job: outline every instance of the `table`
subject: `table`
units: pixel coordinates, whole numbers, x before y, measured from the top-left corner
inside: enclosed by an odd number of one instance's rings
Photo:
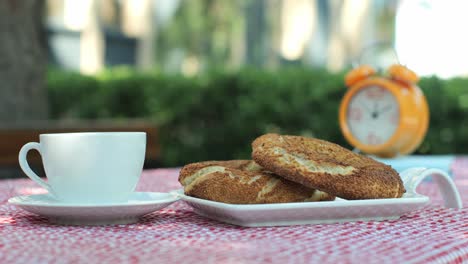
[[[431,204],[421,210],[410,213],[397,220],[378,222],[358,222],[339,224],[280,227],[247,228],[228,225],[207,219],[194,214],[191,208],[181,201],[177,202],[162,210],[147,215],[137,224],[95,227],[54,226],[41,217],[29,213],[8,204],[7,199],[12,196],[44,192],[28,179],[0,180],[0,263],[205,263],[409,263],[468,263],[468,208],[460,209],[447,209],[442,206],[443,202],[434,182],[424,182],[418,188],[418,192],[430,196],[432,200]],[[144,191],[166,191],[181,188],[177,181],[178,169],[158,169],[145,171],[137,189]],[[468,203],[468,158],[457,158],[453,165],[453,177],[466,207]]]

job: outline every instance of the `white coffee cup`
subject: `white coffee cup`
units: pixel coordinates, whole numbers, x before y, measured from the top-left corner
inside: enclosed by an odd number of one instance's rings
[[[122,202],[126,201],[135,188],[142,172],[145,157],[146,141],[146,133],[142,132],[87,132],[83,133],[72,133],[40,134],[40,143],[32,142],[25,144],[19,152],[19,165],[26,175],[41,186],[48,190],[50,194],[60,201],[72,203],[84,203],[88,204]],[[33,172],[27,162],[27,152],[33,149],[37,150],[41,155],[48,182],[44,181]]]

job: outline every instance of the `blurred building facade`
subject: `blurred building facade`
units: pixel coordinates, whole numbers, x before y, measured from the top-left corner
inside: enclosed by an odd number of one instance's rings
[[[468,41],[460,37],[456,28],[462,26],[461,20],[466,19],[461,10],[468,5],[464,0],[444,1],[422,0],[362,0],[358,1],[342,0],[260,0],[238,1],[207,0],[47,0],[47,23],[52,61],[59,66],[87,73],[95,73],[107,66],[130,65],[145,69],[157,68],[167,72],[180,72],[191,75],[213,67],[236,69],[245,65],[252,65],[269,69],[287,65],[299,65],[325,67],[332,71],[339,71],[362,59],[366,62],[384,67],[388,64],[398,62],[397,54],[401,62],[411,67],[421,74],[439,74],[444,77],[468,73],[468,63],[462,63],[458,59]],[[448,38],[435,38],[434,33],[457,40],[450,45],[444,42]],[[360,56],[376,44],[383,44],[369,55]],[[435,61],[438,67],[427,63],[429,55]],[[449,31],[459,35],[447,36]],[[443,28],[449,27],[455,30],[448,31]],[[441,50],[444,45],[450,48]]]

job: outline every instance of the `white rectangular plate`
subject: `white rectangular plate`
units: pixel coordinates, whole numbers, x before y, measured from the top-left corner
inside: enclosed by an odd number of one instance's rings
[[[358,200],[345,200],[337,198],[336,201],[265,204],[255,204],[243,205],[229,204],[201,199],[184,195],[182,189],[174,192],[184,201],[193,208],[195,213],[208,218],[235,225],[250,227],[269,226],[281,226],[311,224],[340,223],[354,221],[388,220],[397,219],[403,214],[414,211],[424,206],[429,202],[429,198],[425,196],[417,194],[405,194],[402,198],[386,199]]]
[[[308,224],[341,223],[355,221],[369,221],[394,220],[407,213],[415,211],[428,204],[430,199],[426,196],[421,195],[416,192],[416,187],[426,178],[433,178],[439,188],[447,208],[463,208],[459,193],[453,181],[446,172],[438,169],[428,169],[420,167],[405,170],[400,175],[403,181],[406,191],[402,198],[358,200],[345,200],[337,198],[335,201],[319,202],[283,203],[269,204],[259,204],[243,205],[229,204],[196,198],[184,195],[183,190],[173,192],[194,209],[197,214],[226,223],[247,227],[270,226],[282,226]]]

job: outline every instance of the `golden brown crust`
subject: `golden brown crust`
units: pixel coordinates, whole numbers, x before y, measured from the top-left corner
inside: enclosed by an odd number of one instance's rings
[[[332,195],[346,199],[363,199],[394,198],[401,197],[405,191],[399,174],[389,166],[376,161],[370,158],[353,152],[333,143],[317,139],[304,137],[273,134],[266,134],[256,139],[252,144],[253,150],[252,157],[258,164],[280,176],[303,185],[323,191]]]
[[[297,202],[312,201],[328,201],[335,198],[327,194],[301,185],[276,176],[265,171],[255,162],[246,160],[235,160],[231,161],[210,161],[190,164],[181,169],[179,180],[184,187],[185,194],[194,197],[221,202],[235,204],[250,204],[273,203]]]
[[[235,169],[250,171],[259,171],[263,168],[252,160],[229,160],[227,161],[206,161],[188,164],[182,168],[179,174],[179,182],[185,187],[185,178],[193,174],[203,168],[211,166],[218,166],[230,168]]]

